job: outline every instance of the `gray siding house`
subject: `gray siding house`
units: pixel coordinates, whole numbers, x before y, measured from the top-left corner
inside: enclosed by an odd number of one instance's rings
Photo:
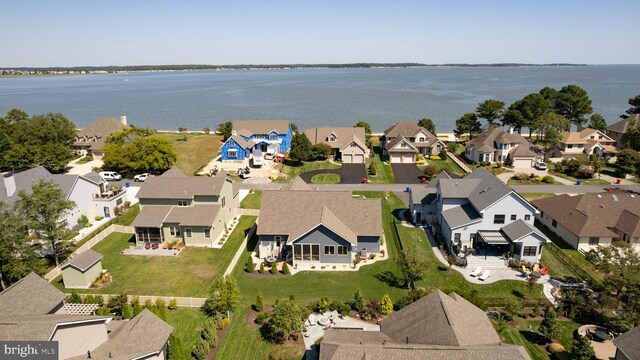
[[[263,191],[261,210],[257,232],[259,237],[258,257],[262,258],[275,257],[289,262],[297,269],[299,265],[305,268],[317,265],[333,265],[350,266],[356,254],[364,257],[372,253],[380,253],[380,240],[383,235],[382,222],[381,203],[379,199],[369,199],[353,198],[350,192],[340,191],[336,192],[314,191],[297,177],[289,190]]]

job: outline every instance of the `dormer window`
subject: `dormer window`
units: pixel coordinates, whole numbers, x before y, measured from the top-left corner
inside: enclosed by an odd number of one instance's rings
[[[417,140],[420,142],[425,142],[425,138],[423,137],[421,137]]]
[[[590,139],[595,139],[595,136],[592,135],[591,137],[590,135]]]
[[[336,136],[332,134],[328,136],[328,141],[332,142],[336,141]]]
[[[400,146],[403,147],[407,147],[407,143],[405,142],[401,142]]]
[[[273,134],[269,134],[269,140],[273,141],[277,140],[277,134],[271,133]]]
[[[229,143],[229,147],[235,147],[235,141],[231,140]]]
[[[601,135],[599,135],[598,139],[602,139],[605,138]]]
[[[352,147],[356,147],[358,145],[354,142],[351,142],[350,146]]]

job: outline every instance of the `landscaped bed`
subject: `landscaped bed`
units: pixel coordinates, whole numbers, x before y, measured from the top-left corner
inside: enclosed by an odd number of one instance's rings
[[[381,149],[378,142],[378,146],[374,140],[373,152],[374,156],[368,161],[367,166],[369,170],[369,175],[367,179],[369,183],[395,183],[395,178],[391,166],[387,162],[383,162],[381,158]]]
[[[311,182],[315,184],[336,184],[340,183],[340,175],[338,174],[332,173],[328,173],[326,174],[319,174],[315,175],[311,178]]]

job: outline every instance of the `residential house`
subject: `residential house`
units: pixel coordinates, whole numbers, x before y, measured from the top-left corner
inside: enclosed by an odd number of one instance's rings
[[[444,143],[426,129],[413,122],[402,121],[397,123],[385,130],[381,140],[382,154],[389,157],[390,162],[395,163],[412,163],[416,161],[416,154],[420,154],[425,156],[436,155],[440,153],[440,151],[446,147]]]
[[[115,132],[120,131],[127,125],[126,116],[122,116],[120,120],[108,117],[99,118],[79,131],[70,146],[72,150],[81,155],[91,154],[98,155],[103,155],[102,147],[105,145],[106,138]]]
[[[512,126],[507,132],[498,127],[490,127],[475,138],[465,143],[465,157],[475,163],[486,162],[491,163],[500,162],[512,165],[517,168],[528,167],[532,167],[537,157],[536,153],[531,150],[531,143],[519,134],[513,132]]]
[[[141,211],[131,225],[135,227],[137,244],[173,242],[177,241],[189,246],[212,247],[216,241],[225,231],[236,215],[236,211],[239,206],[239,194],[234,192],[232,185],[233,181],[227,178],[226,173],[221,172],[212,177],[204,176],[187,176],[175,167],[160,176],[149,178],[137,194],[140,204]]]
[[[63,302],[67,296],[38,275],[31,273],[0,293],[0,341],[31,341],[35,342],[54,341],[58,343],[58,358],[78,360],[83,359],[117,359],[122,360],[145,359],[165,360],[168,353],[168,340],[173,328],[146,309],[131,320],[114,320],[111,316],[77,315],[68,313]]]
[[[257,250],[260,258],[276,257],[288,261],[295,267],[301,266],[305,267],[325,265],[334,265],[351,266],[356,254],[366,257],[369,253],[380,253],[380,245],[383,234],[381,204],[380,199],[371,199],[353,198],[350,191],[321,191],[313,190],[298,177],[294,181],[289,190],[263,190],[257,232],[259,239]]]
[[[540,260],[542,244],[549,240],[533,226],[537,210],[513,190],[484,168],[480,166],[465,178],[459,179],[450,178],[444,171],[426,186],[417,186],[410,188],[409,209],[415,223],[426,223],[434,225],[442,234],[444,239],[454,252],[466,249],[476,249],[489,247],[498,248],[516,259],[534,262]]]
[[[384,359],[394,359],[479,360],[520,360],[531,359],[523,346],[503,344],[485,312],[454,292],[449,295],[437,290],[402,309],[389,315],[380,321],[380,331],[333,329],[325,331],[320,348],[319,360]]]
[[[369,150],[366,145],[366,138],[364,128],[360,127],[327,127],[323,128],[309,128],[304,132],[313,145],[323,143],[331,146],[331,155],[337,159],[341,159],[343,163],[353,163],[364,164],[369,156]]]
[[[30,194],[33,185],[37,184],[41,181],[52,181],[63,192],[64,198],[75,202],[76,206],[66,215],[65,220],[70,228],[76,226],[79,218],[84,214],[91,222],[96,216],[109,217],[114,216],[116,207],[123,206],[124,202],[128,201],[125,188],[108,185],[95,171],[84,175],[52,174],[42,166],[22,171],[4,173],[0,186],[0,201],[11,204],[18,200],[20,190]]]
[[[599,245],[609,245],[614,241],[624,241],[640,249],[640,198],[636,195],[623,192],[612,192],[614,193],[586,194],[571,196],[566,194],[535,200],[531,203],[539,210],[537,217],[539,221],[575,249],[587,251]]]
[[[609,125],[606,132],[607,136],[616,142],[616,146],[620,149],[623,148],[622,136],[631,128],[637,128],[640,121],[640,114],[635,114],[610,125]]]
[[[101,254],[91,249],[85,251],[70,257],[66,262],[61,265],[62,277],[65,288],[89,288],[98,277],[102,276],[103,272],[101,261],[103,257]]]
[[[601,131],[590,128],[584,128],[577,132],[562,132],[559,147],[554,150],[554,157],[572,158],[581,155],[590,155],[594,154],[607,158],[616,154],[618,151],[614,145],[616,141],[611,138]]]
[[[638,341],[640,338],[640,326],[636,326],[636,327],[617,337],[613,341],[617,348],[614,360],[627,360],[640,359],[640,342]]]
[[[221,147],[221,160],[226,161],[235,161],[248,159],[255,150],[259,150],[262,154],[267,153],[276,154],[280,152],[289,152],[293,136],[290,121],[286,120],[238,120],[233,122],[232,135]]]

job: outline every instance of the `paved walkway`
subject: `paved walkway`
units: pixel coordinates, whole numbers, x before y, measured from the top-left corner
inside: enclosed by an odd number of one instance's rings
[[[83,175],[91,172],[94,167],[101,167],[103,163],[102,164],[101,156],[94,155],[94,160],[83,164],[78,164],[76,163],[85,157],[78,158],[72,161],[68,164],[66,169],[68,174]]]
[[[247,235],[244,239],[241,245],[236,253],[233,258],[231,262],[225,271],[223,275],[224,276],[230,275],[237,263],[244,253],[247,246],[248,241],[254,233],[256,229],[256,225],[254,225],[250,230]],[[256,223],[257,225],[257,220]]]

